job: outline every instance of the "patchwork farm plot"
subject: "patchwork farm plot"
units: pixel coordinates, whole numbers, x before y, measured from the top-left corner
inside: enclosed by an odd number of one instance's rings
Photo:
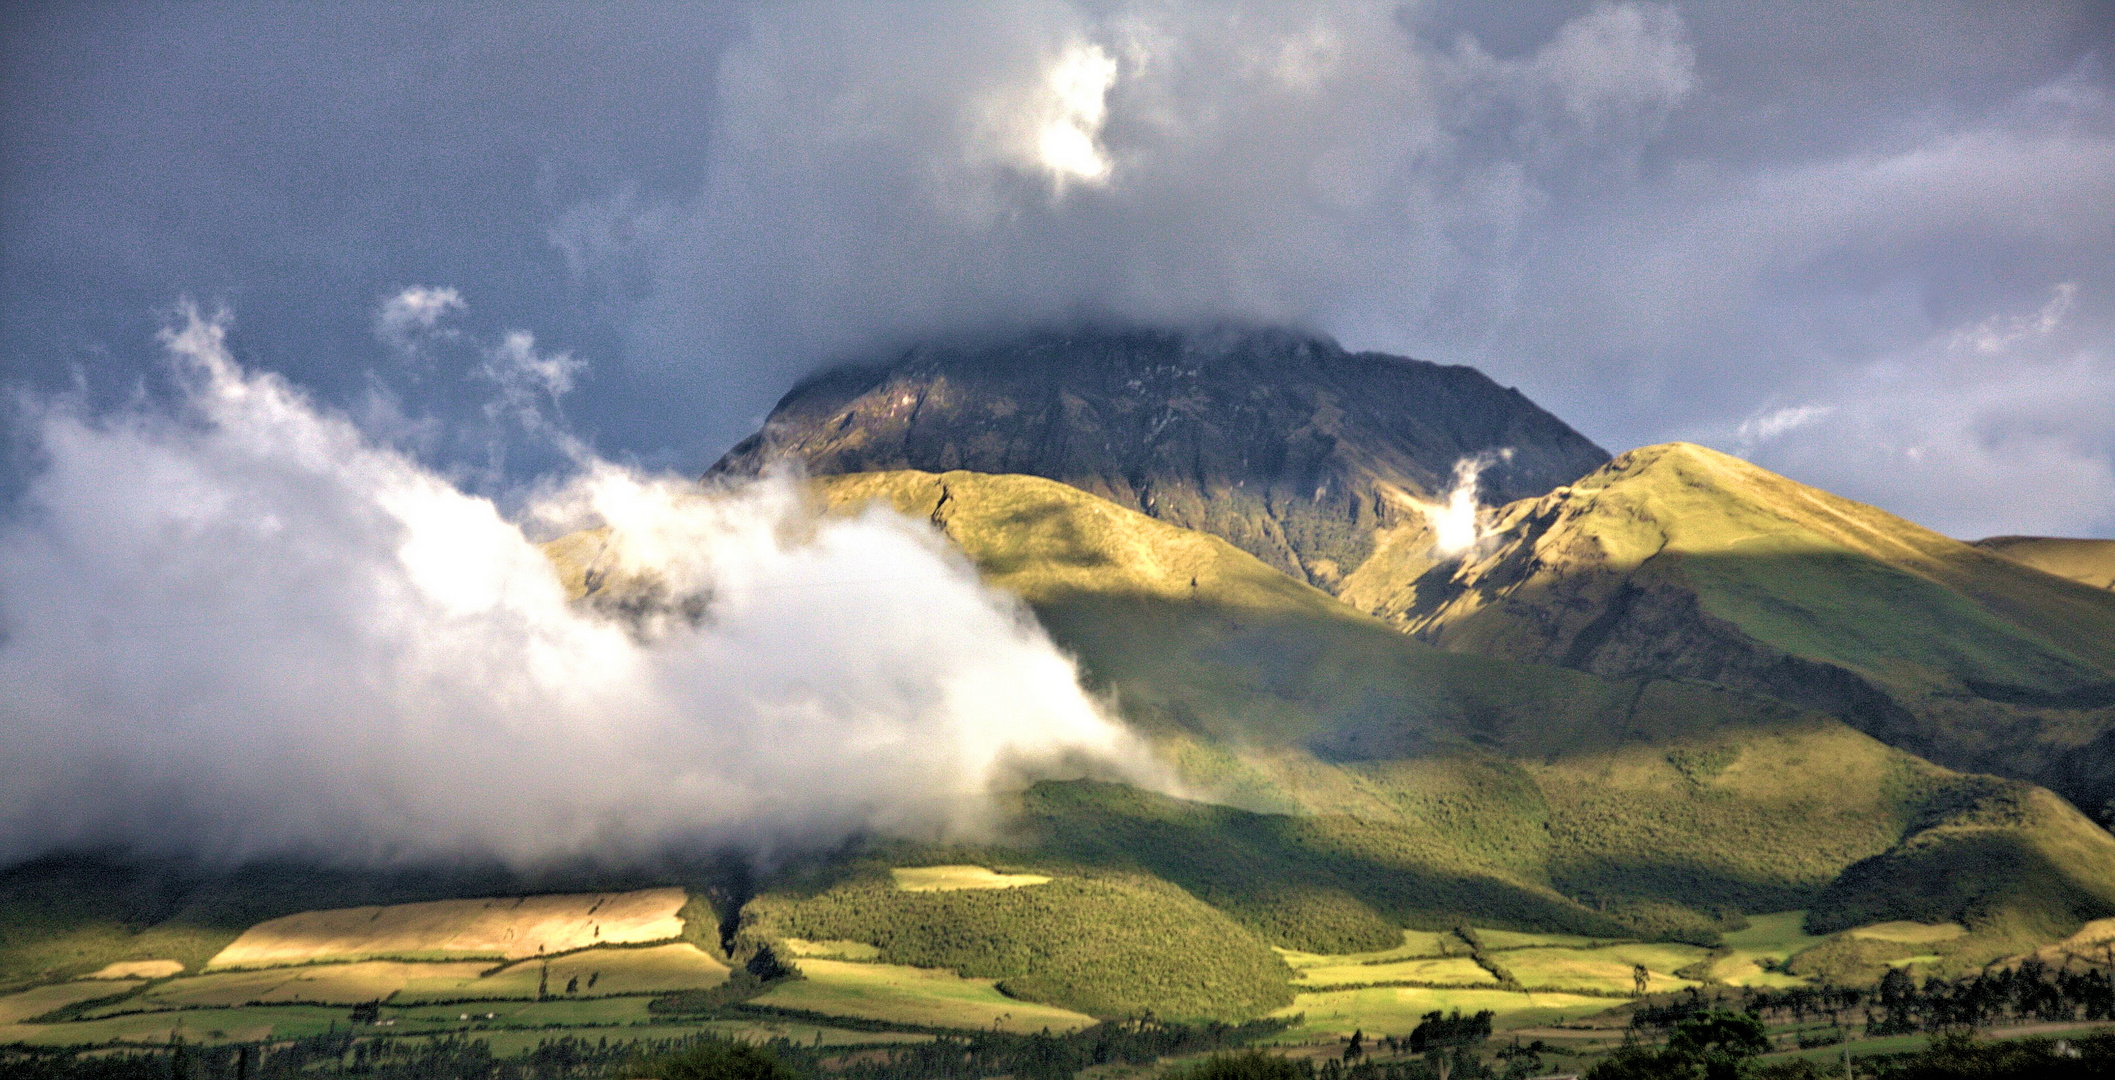
[[[56,1046],[244,1041],[311,1036],[358,1022],[381,1038],[476,1037],[504,1056],[561,1033],[613,1040],[664,1040],[707,1031],[794,1038],[806,1045],[851,1046],[930,1038],[933,1031],[1075,1032],[1122,1009],[1066,1006],[1067,983],[976,970],[994,957],[901,924],[896,915],[974,917],[1007,949],[1071,940],[1064,932],[1021,938],[1005,919],[1041,919],[1062,927],[1068,910],[1123,905],[1119,922],[1138,923],[1166,914],[1157,905],[1197,902],[1181,891],[1096,879],[950,865],[894,868],[837,899],[809,938],[768,933],[761,940],[800,977],[762,982],[696,944],[701,934],[684,919],[717,918],[679,889],[453,901],[307,912],[251,926],[198,969],[170,959],[121,960],[81,978],[0,996],[0,1041]],[[1899,951],[1943,948],[1962,933],[1958,926],[1884,922],[1825,937],[1805,933],[1802,911],[1753,916],[1717,948],[1494,929],[1404,930],[1395,948],[1338,955],[1274,949],[1248,935],[1280,996],[1252,1009],[1287,1020],[1282,1042],[1333,1041],[1352,1033],[1407,1035],[1432,1012],[1489,1010],[1499,1032],[1587,1022],[1640,996],[1702,985],[1780,987],[1806,982],[1787,965],[1816,949],[1877,942]],[[1164,932],[1124,938],[1104,920],[1078,923],[1086,943],[1130,942],[1091,960],[1149,973]],[[2115,947],[2115,919],[2085,928],[2061,947],[2076,955]],[[1226,921],[1191,949],[1223,946],[1251,933]],[[912,946],[934,958],[902,962]]]

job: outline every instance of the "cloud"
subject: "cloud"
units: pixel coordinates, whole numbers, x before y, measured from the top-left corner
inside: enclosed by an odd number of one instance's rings
[[[585,281],[647,283],[628,309],[639,355],[726,384],[768,381],[890,338],[990,324],[1101,315],[1176,321],[1229,315],[1304,323],[1353,322],[1375,310],[1436,316],[1505,283],[1484,268],[1510,247],[1546,202],[1545,184],[1576,169],[1627,171],[1638,150],[1692,91],[1693,50],[1680,14],[1663,5],[1601,4],[1561,27],[1540,50],[1497,58],[1468,38],[1442,46],[1405,27],[1392,5],[1199,7],[1031,3],[995,10],[982,5],[877,10],[863,5],[752,11],[750,36],[723,60],[712,166],[694,199],[645,201],[628,194],[574,206],[553,234]]]
[[[450,314],[466,310],[467,304],[454,287],[433,288],[414,286],[389,297],[378,307],[375,317],[375,333],[384,343],[407,355],[415,353],[421,342],[430,336],[449,333],[438,329],[440,321]]]
[[[228,354],[222,323],[192,317],[165,334],[181,394],[174,412],[140,404],[96,415],[61,400],[33,400],[26,420],[43,464],[0,530],[0,720],[10,744],[0,763],[0,861],[69,846],[115,844],[232,859],[285,852],[367,863],[480,853],[523,864],[573,856],[623,857],[690,843],[811,844],[862,832],[918,837],[975,836],[990,823],[992,793],[1028,776],[1089,770],[1150,780],[1156,773],[1138,743],[1079,688],[1076,671],[1016,602],[983,589],[971,567],[925,524],[880,510],[824,518],[784,479],[713,493],[591,460],[532,504],[520,519],[548,532],[604,525],[611,559],[656,573],[671,595],[699,598],[641,623],[567,602],[548,558],[517,522],[315,404],[282,378],[241,368]]]

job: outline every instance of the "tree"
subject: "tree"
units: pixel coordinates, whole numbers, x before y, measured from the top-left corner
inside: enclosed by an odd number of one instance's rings
[[[1682,1021],[1676,1026],[1668,1044],[1669,1050],[1703,1066],[1706,1080],[1737,1080],[1742,1062],[1771,1049],[1765,1026],[1754,1015],[1724,1011],[1714,1011]]]
[[[733,1040],[712,1039],[680,1053],[640,1061],[627,1070],[624,1075],[635,1080],[802,1080],[802,1074],[765,1050]]]

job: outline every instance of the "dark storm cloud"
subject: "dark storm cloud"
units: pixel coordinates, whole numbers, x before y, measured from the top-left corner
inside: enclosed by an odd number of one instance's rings
[[[374,342],[377,303],[408,286],[457,289],[475,317],[537,328],[539,344],[601,361],[573,404],[601,447],[699,464],[735,437],[804,369],[887,338],[973,323],[1107,314],[1163,320],[1235,315],[1306,322],[1362,346],[1482,366],[1612,447],[1693,437],[1954,532],[2115,532],[2115,151],[2106,5],[1247,5],[1027,4],[566,8],[547,15],[424,9],[47,8],[8,14],[3,278],[6,361],[49,381],[141,351],[148,311],[180,292],[235,295],[254,354],[336,394],[355,394],[389,350]],[[468,408],[473,372],[432,365],[399,388],[411,413]]]

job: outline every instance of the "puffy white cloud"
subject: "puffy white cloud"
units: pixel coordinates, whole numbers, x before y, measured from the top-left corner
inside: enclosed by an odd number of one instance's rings
[[[1016,602],[983,589],[973,569],[925,524],[882,510],[825,519],[783,480],[717,493],[595,461],[530,506],[522,519],[547,532],[600,524],[620,565],[653,570],[669,596],[695,598],[641,622],[567,603],[551,564],[518,523],[314,404],[280,377],[243,370],[228,354],[220,323],[193,318],[167,335],[183,392],[176,414],[141,405],[99,416],[47,400],[27,416],[43,466],[0,529],[0,724],[0,860],[61,846],[119,844],[232,858],[290,851],[363,862],[480,853],[522,864],[586,854],[611,859],[690,843],[807,844],[864,831],[919,837],[975,835],[989,823],[991,794],[1027,776],[1095,770],[1152,781],[1158,774],[1138,744],[1079,688],[1074,668]]]

